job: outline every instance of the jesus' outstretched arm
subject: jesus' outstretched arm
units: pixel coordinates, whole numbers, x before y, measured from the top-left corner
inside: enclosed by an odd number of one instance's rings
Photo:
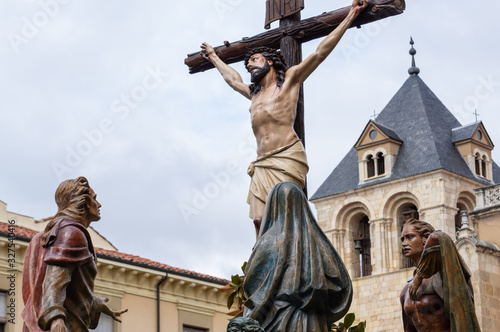
[[[362,10],[368,6],[368,0],[353,0],[352,7],[348,15],[335,30],[334,30],[318,45],[317,50],[299,64],[290,68],[287,72],[287,79],[291,80],[295,83],[302,84],[309,76],[328,56],[331,53],[352,23],[356,17],[360,14]]]
[[[217,69],[221,74],[228,85],[241,94],[250,100],[250,91],[248,85],[244,83],[241,77],[238,72],[228,65],[221,60],[217,55],[212,46],[205,42],[201,46],[204,57],[211,62]]]

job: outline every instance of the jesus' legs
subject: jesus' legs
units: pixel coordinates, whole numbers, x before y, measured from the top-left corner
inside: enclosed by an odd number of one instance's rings
[[[252,209],[253,215],[253,221],[255,226],[256,234],[257,239],[259,234],[262,219],[264,212],[265,206],[265,202],[262,201],[258,198],[252,194],[250,200],[251,200],[250,205]]]

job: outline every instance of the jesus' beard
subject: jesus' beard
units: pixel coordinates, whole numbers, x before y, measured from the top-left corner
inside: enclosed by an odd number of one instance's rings
[[[270,66],[268,62],[265,62],[264,66],[262,67],[258,67],[256,66],[251,68],[251,70],[256,69],[255,71],[251,72],[251,82],[254,83],[260,83],[261,80],[268,74],[270,70]]]

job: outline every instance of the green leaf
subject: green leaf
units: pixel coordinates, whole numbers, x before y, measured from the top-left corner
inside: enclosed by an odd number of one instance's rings
[[[232,275],[231,278],[232,283],[236,285],[239,285],[240,283],[240,279],[239,275]]]
[[[354,313],[350,313],[346,315],[344,319],[345,328],[350,328],[351,326],[354,322],[355,318],[355,314]]]
[[[245,273],[247,262],[243,262],[245,263],[241,266],[242,272],[243,270],[243,275],[241,276],[237,274],[231,276],[231,282],[227,285],[219,289],[226,294],[228,294],[227,303],[229,310],[235,303],[236,298],[238,302],[236,302],[238,309],[232,311],[228,314],[235,317],[241,317],[243,310],[244,306],[244,302],[247,300],[244,291],[243,286],[245,278]]]
[[[244,290],[242,286],[238,291],[238,297],[240,297],[242,299],[246,298],[245,297]]]
[[[364,332],[366,327],[366,321],[362,322],[360,322],[357,326],[350,328],[349,331],[356,332]]]
[[[230,309],[234,302],[234,300],[236,293],[232,292],[234,293],[232,293],[228,296],[227,303],[228,309]]]

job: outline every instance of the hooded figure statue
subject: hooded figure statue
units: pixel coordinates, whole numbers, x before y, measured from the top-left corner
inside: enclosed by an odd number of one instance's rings
[[[287,182],[278,184],[272,189],[267,200],[265,213],[258,239],[246,268],[244,289],[248,299],[245,304],[247,316],[257,320],[266,332],[283,331],[308,332],[330,332],[331,324],[343,317],[349,309],[352,298],[352,284],[345,266],[330,242],[319,227],[309,207],[307,199],[301,189],[294,183]]]

